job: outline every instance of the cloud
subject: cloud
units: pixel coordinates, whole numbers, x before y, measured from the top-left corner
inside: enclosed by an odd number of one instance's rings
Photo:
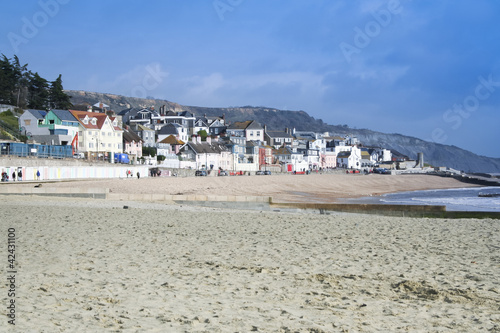
[[[185,79],[182,94],[182,99],[191,101],[197,105],[214,106],[243,105],[254,105],[259,106],[263,105],[273,107],[281,107],[285,105],[296,105],[301,104],[305,107],[308,101],[312,99],[320,98],[325,89],[323,85],[323,76],[318,74],[296,71],[298,72],[283,72],[251,75],[251,74],[231,76],[224,77],[221,73],[215,72],[203,77],[197,76]]]
[[[161,87],[164,85],[165,78],[169,76],[169,73],[163,70],[160,63],[156,62],[153,62],[146,65],[138,65],[125,72],[119,74],[113,78],[109,77],[105,77],[101,74],[93,74],[87,81],[87,86],[92,87],[89,90],[122,94],[126,96],[142,97],[153,96],[160,92]]]

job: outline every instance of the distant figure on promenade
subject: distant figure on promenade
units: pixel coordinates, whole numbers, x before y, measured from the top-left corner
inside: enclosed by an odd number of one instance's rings
[[[12,181],[15,181],[16,175],[15,170],[12,174]]]
[[[18,175],[18,181],[22,181],[22,170],[19,170],[18,173],[17,177]]]
[[[40,173],[38,169],[36,175],[37,176],[37,180],[40,180]]]
[[[137,172],[137,178],[140,179],[140,174],[141,173]]]

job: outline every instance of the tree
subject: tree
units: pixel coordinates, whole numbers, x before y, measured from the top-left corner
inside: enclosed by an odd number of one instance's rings
[[[70,96],[64,93],[62,83],[61,74],[59,74],[58,78],[54,81],[51,82],[49,94],[49,104],[51,108],[58,109],[69,109],[73,106],[70,100]]]
[[[157,149],[154,147],[142,147],[142,155],[144,156],[148,156],[155,157],[157,153]]]
[[[27,88],[29,72],[27,70],[27,64],[21,65],[18,57],[15,55],[13,60],[9,59],[3,54],[0,63],[0,103],[2,103],[24,107],[26,106]]]
[[[39,76],[40,75],[36,72],[31,75],[29,82],[28,91],[29,98],[28,105],[30,108],[44,110],[48,109],[49,105],[48,106],[49,98],[49,85],[47,80]]]
[[[18,57],[14,54],[13,69],[14,73],[13,73],[15,84],[13,93],[16,103],[14,104],[18,107],[26,107],[27,96],[28,92],[27,86],[28,86],[30,72],[27,69],[27,64],[21,65]]]
[[[0,103],[5,104],[12,104],[12,93],[11,89],[14,85],[13,72],[13,68],[11,64],[9,59],[3,54],[0,60]]]
[[[208,135],[206,131],[205,130],[201,130],[197,132],[197,136],[198,135],[200,136],[202,141],[206,141],[206,139]]]

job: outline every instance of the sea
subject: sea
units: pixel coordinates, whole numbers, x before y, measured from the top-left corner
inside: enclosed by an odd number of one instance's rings
[[[500,212],[500,197],[479,197],[479,194],[500,194],[500,187],[476,187],[472,188],[445,189],[437,190],[430,190],[392,193],[379,196],[364,197],[355,199],[346,199],[342,202],[349,203],[380,204],[423,205],[437,205],[446,206],[447,211],[473,211],[496,212]]]

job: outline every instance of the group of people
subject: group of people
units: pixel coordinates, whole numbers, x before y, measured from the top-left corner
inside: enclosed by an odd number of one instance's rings
[[[131,170],[127,170],[126,172],[127,178],[130,177],[128,176],[133,177],[132,172]],[[139,170],[136,174],[137,178],[140,179],[140,173]]]
[[[2,176],[0,180],[4,182],[9,181],[9,177],[8,173],[4,171],[1,176]],[[23,177],[22,171],[20,168],[19,171],[17,173],[17,177],[18,181],[22,181],[22,175]],[[15,181],[16,179],[16,173],[14,170],[12,173],[12,181]]]
[[[22,181],[23,177],[23,173],[21,168],[19,168],[17,172],[14,170],[11,175],[11,178],[10,178],[12,181],[16,181],[16,177],[18,181]],[[1,175],[1,180],[2,182],[6,182],[9,181],[9,174],[8,173],[4,171]],[[38,169],[36,174],[37,180],[40,180],[40,172]]]

